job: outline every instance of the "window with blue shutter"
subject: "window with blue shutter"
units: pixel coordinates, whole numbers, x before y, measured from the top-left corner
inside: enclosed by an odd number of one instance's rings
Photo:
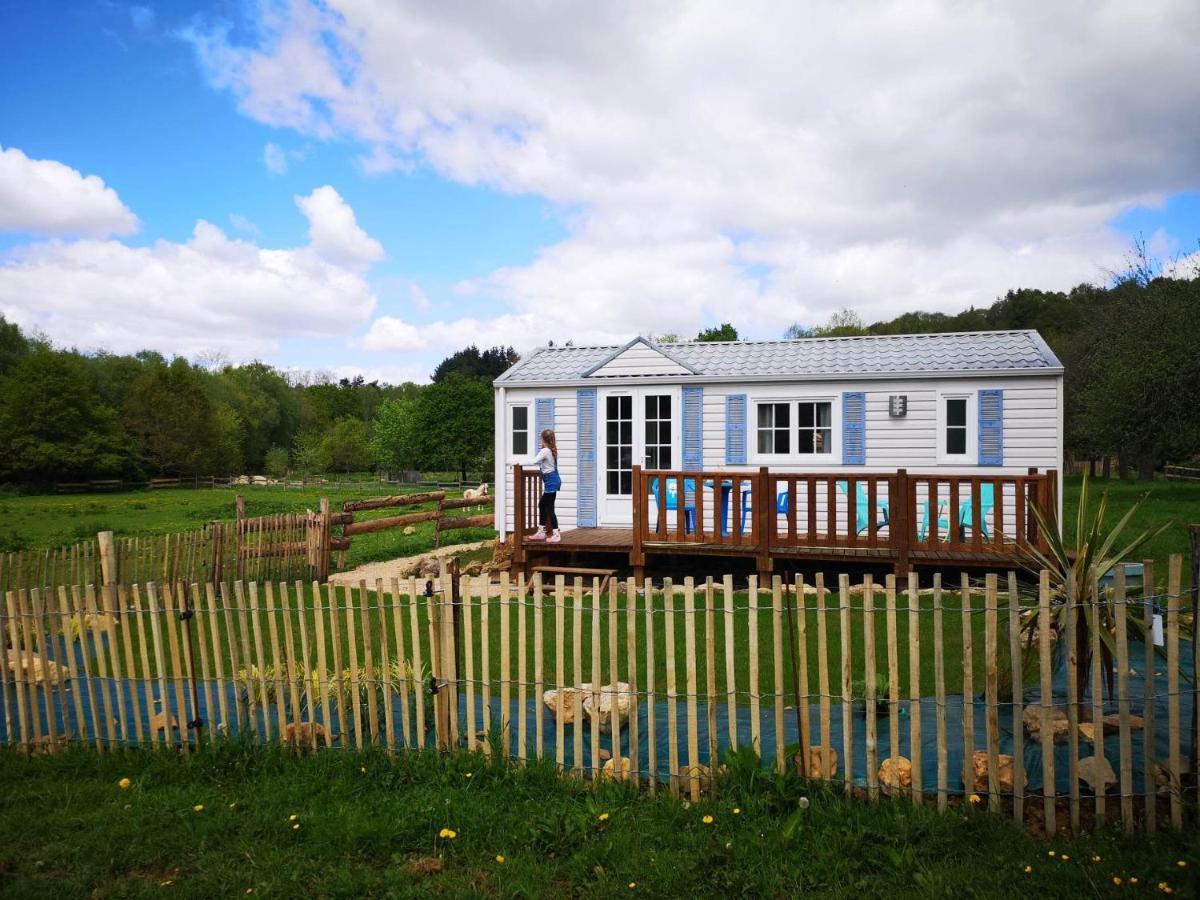
[[[843,392],[842,397],[842,434],[843,465],[865,465],[866,460],[865,435],[866,413],[865,392]]]
[[[535,402],[535,423],[536,433],[534,442],[535,446],[534,452],[541,447],[540,438],[542,431],[555,428],[555,400],[551,398],[537,398]]]
[[[577,527],[596,527],[598,523],[596,458],[597,448],[596,418],[597,414],[597,393],[595,389],[579,389],[577,393],[577,445],[578,462],[577,485]]]
[[[998,389],[978,390],[978,463],[982,466],[1000,466],[1004,464],[1003,445],[1003,391]]]
[[[697,471],[703,469],[703,388],[698,386],[684,386],[682,390],[682,463],[685,470]]]
[[[725,463],[732,465],[744,465],[747,461],[747,415],[748,399],[746,394],[726,395],[725,450]]]

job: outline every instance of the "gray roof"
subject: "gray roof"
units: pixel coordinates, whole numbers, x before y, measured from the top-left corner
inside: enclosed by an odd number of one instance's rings
[[[644,342],[696,374],[641,376],[658,380],[719,380],[784,379],[809,380],[825,378],[1010,373],[1037,371],[1048,375],[1062,372],[1062,364],[1035,330],[808,338],[792,340],[678,343],[660,347],[640,337],[622,346],[550,346],[537,349],[497,378],[496,385],[595,383],[606,378],[588,374],[635,343]]]

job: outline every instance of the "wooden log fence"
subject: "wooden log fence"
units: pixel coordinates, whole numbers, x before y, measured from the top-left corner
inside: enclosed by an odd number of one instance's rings
[[[333,745],[404,752],[423,748],[497,750],[520,760],[549,760],[574,777],[626,779],[695,799],[709,790],[728,751],[759,753],[764,767],[840,784],[852,795],[976,806],[1053,832],[1115,825],[1130,831],[1188,827],[1196,805],[1188,762],[1196,756],[1194,600],[1181,591],[1182,559],[1172,556],[1159,586],[1149,565],[1140,590],[1119,569],[1113,586],[1067,599],[1046,574],[1023,585],[1015,575],[852,582],[849,578],[759,582],[686,578],[674,584],[584,582],[501,580],[499,591],[486,578],[448,577],[429,587],[410,579],[342,587],[292,579],[190,583],[180,580],[116,586],[85,582],[53,589],[6,589],[0,609],[5,656],[0,669],[0,743],[36,753],[82,744],[100,751],[164,744],[192,753],[228,739],[286,743],[299,753]],[[1110,689],[1097,655],[1087,677],[1071,682],[1071,650],[1101,643],[1093,632],[1079,645],[1063,628],[1070,603],[1073,623],[1110,622],[1116,672]]]

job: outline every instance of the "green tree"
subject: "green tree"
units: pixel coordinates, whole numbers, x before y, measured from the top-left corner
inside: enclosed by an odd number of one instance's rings
[[[518,361],[519,356],[512,347],[493,347],[481,352],[474,344],[443,360],[436,368],[432,376],[432,381],[436,383],[443,381],[455,374],[481,379],[489,383]]]
[[[323,435],[313,431],[307,431],[300,434],[296,440],[293,452],[293,457],[295,469],[302,474],[308,476],[327,472],[330,467],[330,461]]]
[[[79,355],[39,348],[20,359],[6,378],[0,379],[0,471],[5,479],[38,483],[122,474],[131,468],[132,449],[114,409],[100,400],[92,389],[86,360]]]
[[[695,339],[699,342],[735,341],[739,339],[739,334],[737,329],[730,323],[722,323],[720,326],[712,327],[701,330]]]
[[[0,378],[13,370],[19,362],[30,353],[30,344],[17,324],[8,322],[3,315],[0,315]]]
[[[419,399],[409,400],[397,397],[387,400],[380,406],[373,424],[371,444],[376,464],[385,471],[394,472],[417,468],[417,456],[415,428]]]
[[[493,394],[490,385],[480,379],[454,374],[427,387],[423,392],[416,408],[413,429],[416,458],[422,468],[435,470],[453,467],[465,481],[469,468],[489,468],[493,446]]]
[[[277,446],[271,448],[266,455],[264,465],[264,473],[272,478],[281,479],[287,476],[289,469],[289,455],[286,448]]]
[[[346,472],[359,471],[372,469],[373,461],[367,425],[359,419],[351,417],[341,417],[323,438],[324,449],[323,453],[331,470]]]
[[[139,453],[147,468],[152,472],[179,475],[232,472],[240,467],[240,459],[235,459],[229,440],[230,434],[237,434],[238,422],[230,407],[219,407],[209,398],[204,381],[205,373],[191,366],[185,359],[177,358],[168,365],[150,364],[134,383],[124,405],[124,424],[136,438]]]

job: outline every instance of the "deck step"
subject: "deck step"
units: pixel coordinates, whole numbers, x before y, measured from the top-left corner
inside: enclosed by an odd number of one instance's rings
[[[599,568],[545,565],[536,565],[530,568],[530,575],[542,574],[563,575],[590,575],[602,578],[599,590],[602,594],[607,587],[610,580],[617,576],[618,570],[614,568]],[[532,576],[527,583],[527,590],[532,589]]]

